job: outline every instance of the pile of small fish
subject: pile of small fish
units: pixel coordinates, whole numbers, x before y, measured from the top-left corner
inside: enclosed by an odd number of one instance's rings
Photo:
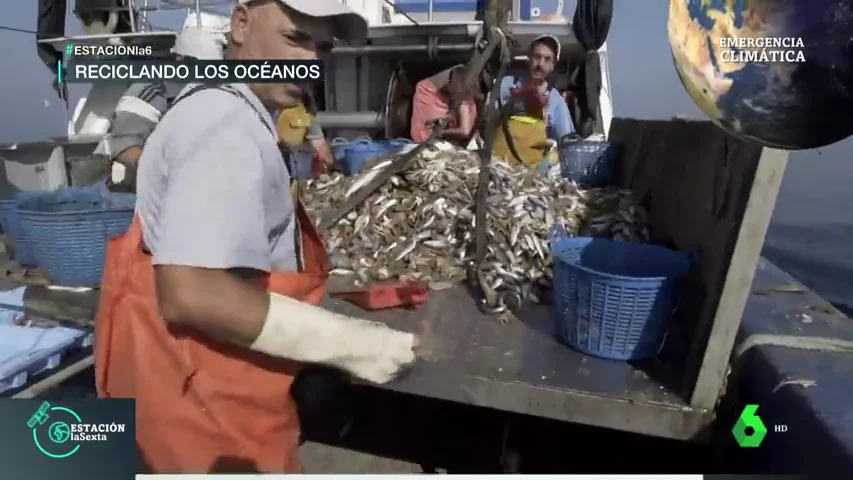
[[[403,173],[392,178],[328,231],[321,232],[336,260],[336,274],[355,274],[359,283],[395,279],[427,281],[433,289],[446,287],[465,277],[467,265],[475,258],[475,198],[480,167],[477,153],[438,143],[413,159]],[[490,186],[486,204],[487,218],[488,253],[484,263],[486,280],[493,289],[505,284],[547,283],[551,276],[550,240],[557,231],[562,235],[602,236],[627,241],[647,241],[646,212],[637,204],[630,191],[615,188],[581,189],[574,183],[503,162],[492,162]],[[335,172],[306,182],[303,188],[305,207],[320,222],[391,163],[387,159],[350,178]]]

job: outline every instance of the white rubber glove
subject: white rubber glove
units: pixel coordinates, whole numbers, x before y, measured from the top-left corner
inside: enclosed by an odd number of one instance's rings
[[[326,310],[285,296],[270,294],[270,305],[266,321],[260,335],[249,348],[273,356],[296,360],[302,362],[323,364],[340,368],[359,378],[377,383],[385,383],[393,380],[402,368],[414,362],[415,334],[394,330],[381,323],[357,319],[333,313]]]

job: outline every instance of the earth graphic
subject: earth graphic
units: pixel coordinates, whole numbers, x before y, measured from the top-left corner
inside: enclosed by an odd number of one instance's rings
[[[853,134],[853,0],[670,0],[668,33],[675,65],[684,87],[699,107],[716,123],[732,135],[774,147],[792,150],[821,147],[839,141]],[[802,38],[802,47],[791,49],[802,52],[803,63],[725,63],[720,53],[731,48],[721,47],[720,38],[784,38]]]
[[[67,441],[70,437],[70,427],[66,423],[62,422],[54,422],[49,428],[49,436],[53,442],[58,443],[63,443]]]

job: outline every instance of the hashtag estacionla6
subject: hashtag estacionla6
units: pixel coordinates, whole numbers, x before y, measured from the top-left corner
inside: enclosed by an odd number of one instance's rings
[[[133,57],[146,56],[151,56],[154,48],[150,45],[76,45],[68,44],[66,47],[66,54],[75,56],[110,57],[116,57],[129,56]]]

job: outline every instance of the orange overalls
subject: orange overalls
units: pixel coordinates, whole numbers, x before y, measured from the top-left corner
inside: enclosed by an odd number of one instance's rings
[[[167,325],[159,313],[151,257],[143,250],[141,224],[137,216],[126,234],[109,240],[96,327],[95,359],[97,392],[100,398],[134,398],[136,402],[136,428],[137,442],[147,468],[156,473],[259,472],[297,472],[301,468],[296,454],[300,433],[296,404],[290,394],[290,386],[301,365],[211,340],[199,332],[175,329]],[[322,239],[297,198],[298,241],[302,267],[299,272],[274,271],[263,280],[265,290],[319,306],[324,297],[329,261]]]

